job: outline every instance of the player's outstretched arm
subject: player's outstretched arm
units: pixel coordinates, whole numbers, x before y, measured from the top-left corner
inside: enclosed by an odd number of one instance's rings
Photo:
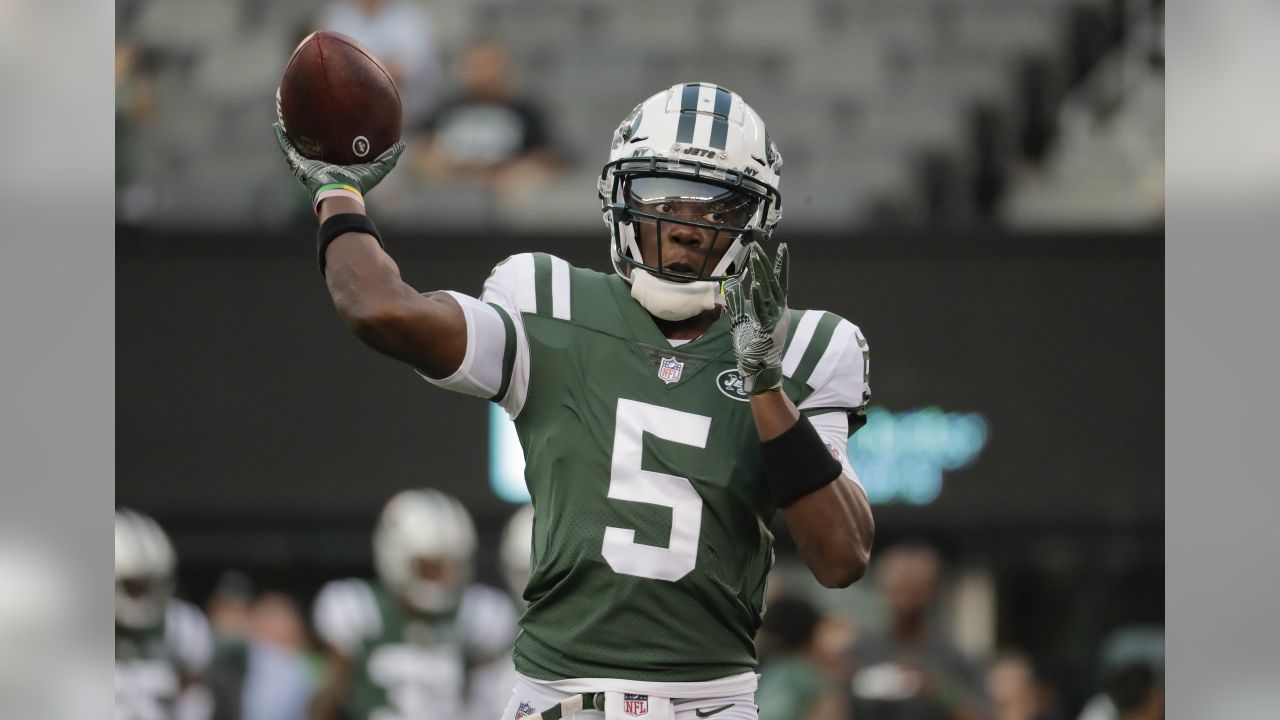
[[[401,140],[370,163],[339,166],[304,157],[288,138],[281,124],[273,125],[276,140],[295,178],[308,190],[321,223],[319,262],[337,311],[360,339],[380,352],[411,364],[432,378],[448,377],[459,367],[466,353],[466,319],[456,300],[444,293],[421,294],[402,280],[398,266],[383,249],[371,223],[365,222],[364,196],[394,168],[406,146]]]
[[[366,233],[352,232],[337,237],[325,250],[326,283],[336,309],[353,333],[372,348],[414,366],[432,378],[446,378],[458,369],[465,355],[467,341],[465,316],[457,301],[443,291],[421,294],[402,280],[398,266],[373,236]],[[364,211],[353,199],[331,198],[322,201],[319,208],[321,223],[334,215]]]

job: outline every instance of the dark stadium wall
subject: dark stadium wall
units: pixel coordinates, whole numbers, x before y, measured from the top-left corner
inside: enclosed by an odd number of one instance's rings
[[[315,266],[308,233],[228,237],[143,234],[121,229],[117,238],[117,490],[119,502],[142,508],[170,524],[189,557],[204,562],[247,556],[264,565],[366,566],[371,525],[384,499],[407,486],[431,484],[455,493],[473,510],[483,533],[495,533],[512,509],[487,486],[487,403],[435,389],[406,368],[361,346],[337,319]],[[1005,237],[900,235],[788,237],[793,253],[792,306],[832,309],[860,325],[870,342],[873,404],[898,412],[927,407],[985,415],[990,439],[973,465],[947,474],[939,497],[925,506],[883,505],[876,511],[881,538],[912,534],[986,536],[1161,532],[1163,508],[1163,248],[1160,234]],[[606,240],[601,237],[432,236],[390,231],[388,243],[412,285],[477,293],[493,264],[510,253],[538,248],[591,268],[607,267]]]

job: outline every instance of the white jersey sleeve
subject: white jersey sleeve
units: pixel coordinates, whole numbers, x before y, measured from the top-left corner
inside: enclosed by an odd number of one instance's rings
[[[861,482],[850,463],[847,452],[848,428],[849,420],[845,413],[831,412],[812,416],[809,420],[818,433],[827,449],[841,465],[843,474],[852,480],[857,487],[862,488]]]
[[[795,335],[784,356],[784,374],[795,379],[797,373],[804,375],[803,381],[814,390],[798,404],[798,409],[811,418],[828,412],[841,412],[850,416],[849,433],[861,426],[871,395],[869,380],[869,346],[860,329],[849,321],[823,312],[810,310],[802,313]],[[834,321],[834,326],[825,342],[820,338],[824,316]]]
[[[518,628],[514,603],[506,593],[485,585],[475,584],[465,589],[458,617],[458,626],[468,648],[468,655],[482,663],[496,658],[509,656]]]
[[[382,628],[382,620],[376,597],[372,589],[366,582],[356,579],[329,582],[322,588],[315,601],[313,610],[314,624],[320,639],[344,655],[353,656],[358,652],[365,640],[380,633]]]
[[[165,641],[181,665],[183,673],[189,676],[201,675],[211,663],[214,650],[212,632],[208,622],[202,611],[193,605],[173,598],[166,608],[164,629]]]
[[[859,327],[833,314],[816,310],[798,311],[795,329],[783,358],[783,371],[786,376],[813,389],[798,405],[798,409],[811,421],[829,451],[840,463],[844,474],[861,488],[861,483],[851,465],[847,452],[847,442],[850,435],[865,423],[865,411],[870,399],[868,344]]]
[[[527,396],[529,371],[529,349],[521,312],[532,312],[536,305],[533,254],[513,255],[497,265],[486,281],[481,299],[450,291],[450,295],[460,304],[466,320],[467,344],[463,362],[452,375],[441,379],[423,378],[440,387],[497,402],[514,418],[518,415]]]

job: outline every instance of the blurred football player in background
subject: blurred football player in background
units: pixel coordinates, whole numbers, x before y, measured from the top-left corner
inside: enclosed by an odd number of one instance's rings
[[[523,596],[530,572],[530,557],[532,549],[533,509],[532,505],[522,505],[509,519],[502,533],[499,549],[499,559],[504,582],[518,611],[522,612],[528,605]],[[516,671],[509,648],[501,659],[475,672],[472,693],[473,720],[492,720],[501,716],[507,703],[509,691],[516,681]]]
[[[467,718],[470,674],[508,654],[515,631],[515,616],[510,600],[500,591],[470,582],[476,537],[470,514],[456,499],[434,490],[408,490],[395,496],[384,509],[374,535],[373,548],[378,581],[351,579],[330,582],[320,591],[314,606],[314,624],[327,652],[328,670],[324,684],[312,704],[312,720],[385,720],[391,718]]]
[[[770,599],[765,620],[758,637],[762,655],[768,650],[768,659],[764,662],[761,682],[757,696],[760,720],[847,720],[849,712],[846,684],[848,679],[839,660],[826,654],[817,637],[823,617],[812,603],[800,597],[783,596]]]
[[[1164,689],[1160,673],[1150,665],[1144,662],[1138,661],[1114,669],[1109,675],[1106,681],[1106,693],[1114,705],[1118,720],[1162,720],[1165,716]]]
[[[1078,716],[1079,720],[1119,720],[1123,717],[1161,717],[1163,713],[1163,672],[1165,664],[1165,641],[1163,628],[1143,625],[1125,625],[1111,632],[1103,643],[1098,663],[1100,670],[1100,691],[1087,701]]]
[[[275,592],[267,592],[253,601],[250,612],[250,637],[245,654],[245,676],[242,696],[243,720],[306,720],[316,681],[308,653],[310,646],[305,620],[296,602],[289,596]]]
[[[213,694],[217,711],[214,720],[251,720],[255,716],[243,712],[244,689],[249,673],[249,647],[252,642],[252,611],[255,589],[249,577],[239,571],[228,571],[221,574],[205,603],[205,609],[214,637],[214,651],[212,660],[204,677],[205,683]]]
[[[942,569],[942,560],[933,548],[922,544],[905,543],[888,549],[880,558],[877,573],[880,589],[888,606],[889,622],[885,632],[861,632],[853,649],[856,672],[853,682],[855,716],[862,720],[977,720],[991,716],[977,667],[938,631],[934,615]]]
[[[1016,651],[1005,651],[998,656],[987,671],[986,678],[987,694],[991,701],[994,720],[1065,720],[1065,716],[1056,705],[1056,693],[1039,675],[1033,662],[1026,654]]]
[[[220,641],[246,640],[251,634],[252,608],[256,590],[252,580],[242,572],[230,570],[222,573],[218,578],[213,590],[205,601],[205,610],[215,636]]]
[[[514,600],[521,609],[528,605],[523,596],[529,577],[531,561],[534,510],[532,505],[523,505],[508,520],[501,538],[500,559],[505,583]]]
[[[201,680],[213,656],[213,639],[204,613],[194,606],[174,598],[176,557],[167,534],[151,517],[122,508],[115,515],[115,597],[116,720],[203,720],[213,715],[213,698]]]
[[[409,364],[435,385],[499,403],[513,419],[526,456],[526,477],[535,510],[531,571],[513,657],[519,675],[503,717],[572,715],[687,720],[714,715],[720,720],[754,720],[757,658],[753,639],[762,619],[766,579],[774,558],[770,520],[781,509],[804,561],[822,585],[843,588],[863,576],[874,533],[870,504],[843,452],[849,434],[863,423],[869,395],[866,341],[855,325],[829,312],[787,308],[788,256],[784,245],[771,261],[762,248],[781,216],[779,182],[782,158],[758,114],[736,93],[709,83],[687,83],[668,88],[639,103],[617,128],[598,187],[614,273],[584,270],[545,254],[518,254],[496,265],[480,299],[454,292],[421,293],[405,283],[364,211],[364,196],[393,168],[405,146],[398,143],[371,164],[341,167],[302,157],[276,124],[277,139],[295,175],[316,199],[321,269],[338,312],[365,344]]]

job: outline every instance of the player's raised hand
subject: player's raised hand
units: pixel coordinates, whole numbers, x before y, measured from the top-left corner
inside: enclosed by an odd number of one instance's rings
[[[732,328],[732,340],[746,392],[756,394],[780,388],[782,383],[782,356],[788,329],[787,299],[789,262],[786,243],[780,244],[772,264],[757,242],[749,247],[749,269],[740,276],[726,281],[724,291]]]
[[[316,204],[324,193],[335,191],[357,192],[361,198],[371,190],[395,167],[406,145],[403,140],[397,142],[371,162],[351,165],[337,165],[304,157],[289,139],[280,123],[276,122],[273,127],[277,142],[289,165],[292,173],[306,188]]]

